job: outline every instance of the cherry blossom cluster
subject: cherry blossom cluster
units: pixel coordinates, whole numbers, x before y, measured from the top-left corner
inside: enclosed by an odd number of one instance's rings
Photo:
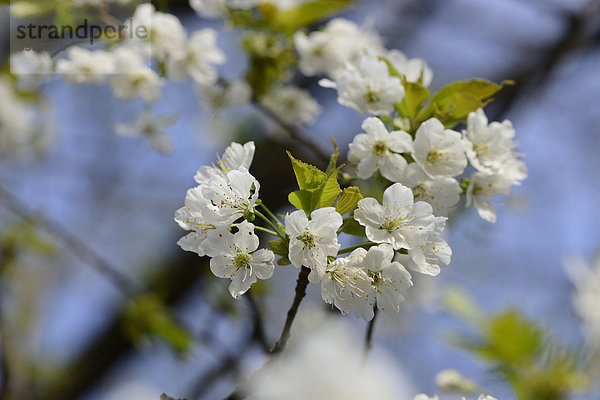
[[[11,69],[25,87],[30,87],[50,78],[54,73],[63,76],[66,81],[72,84],[107,84],[117,99],[124,100],[142,99],[147,109],[138,115],[132,123],[117,125],[116,132],[128,135],[142,135],[157,152],[168,153],[172,148],[171,140],[164,131],[178,119],[171,115],[156,116],[149,108],[161,98],[163,87],[167,79],[178,81],[192,80],[198,88],[199,93],[206,93],[210,106],[218,102],[223,106],[242,104],[248,101],[250,94],[247,85],[237,81],[216,88],[218,77],[216,66],[226,62],[226,56],[217,46],[217,31],[207,28],[196,31],[189,36],[178,18],[171,14],[156,11],[153,5],[146,3],[137,6],[131,18],[131,30],[145,27],[146,39],[136,36],[124,38],[101,49],[88,49],[81,46],[68,47],[64,55],[58,54],[54,59],[47,52],[23,51],[11,55]],[[103,1],[87,1],[78,5],[100,5]]]

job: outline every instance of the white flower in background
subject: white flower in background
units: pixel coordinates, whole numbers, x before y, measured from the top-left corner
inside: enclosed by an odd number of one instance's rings
[[[420,125],[415,136],[413,157],[417,163],[429,177],[440,176],[456,176],[462,174],[467,164],[464,143],[460,133],[444,128],[443,124],[437,119],[431,118]]]
[[[468,116],[467,128],[463,133],[468,148],[466,153],[470,163],[478,170],[484,172],[493,172],[499,170],[507,159],[513,158],[513,149],[515,146],[513,142],[515,132],[510,121],[506,120],[501,123],[495,121],[489,124],[483,109],[479,109],[475,112],[471,112]]]
[[[498,170],[498,173],[504,176],[507,180],[511,182],[511,185],[520,185],[522,180],[526,179],[528,175],[527,167],[525,163],[521,160],[520,160],[515,156],[506,159]]]
[[[117,133],[127,136],[140,136],[148,140],[151,147],[156,151],[162,154],[167,154],[171,152],[173,148],[172,142],[169,136],[165,134],[165,129],[171,126],[178,120],[178,116],[174,115],[165,115],[159,116],[150,111],[144,111],[138,115],[133,124],[118,124],[115,129]]]
[[[147,37],[145,42],[150,44],[152,56],[162,61],[166,61],[169,56],[175,52],[178,52],[185,48],[186,37],[187,35],[185,29],[177,17],[171,14],[158,12],[152,4],[148,3],[139,4],[132,17],[131,28],[133,32],[139,32],[138,27],[144,27],[147,32]],[[131,40],[139,40],[135,38]]]
[[[427,87],[431,82],[433,77],[433,73],[424,59],[418,58],[408,59],[405,54],[398,50],[393,49],[388,51],[385,56],[388,61],[392,64],[397,71],[405,77],[408,82],[418,82]]]
[[[492,201],[493,197],[499,195],[508,195],[510,190],[511,182],[507,177],[502,174],[491,174],[483,172],[476,172],[470,176],[470,182],[466,194],[466,207],[470,207],[471,203],[475,207],[482,219],[492,223],[496,222],[496,211]]]
[[[321,294],[324,301],[329,304],[332,304],[345,314],[353,312],[357,315],[367,319],[369,315],[373,313],[372,308],[372,304],[369,300],[372,291],[371,280],[364,269],[360,268],[359,265],[363,260],[367,252],[365,249],[360,248],[353,251],[348,257],[338,258],[331,263],[326,269],[321,281]]]
[[[351,21],[341,18],[335,18],[328,23],[322,31],[316,31],[309,34],[302,32],[297,32],[294,37],[295,47],[299,54],[299,69],[306,76],[325,74],[329,77],[335,79],[348,63],[354,63],[364,54],[368,52],[378,54],[383,52],[382,41],[378,34],[367,29],[359,27]]]
[[[175,220],[181,228],[192,232],[181,238],[177,243],[183,250],[197,253],[200,257],[206,255],[203,244],[207,237],[208,232],[216,228],[206,222],[203,215],[208,205],[208,201],[203,197],[201,185],[188,190],[185,200],[185,206],[177,210],[175,214]]]
[[[214,176],[219,176],[225,179],[227,178],[227,173],[234,170],[249,170],[255,153],[255,145],[253,141],[249,141],[243,145],[235,142],[233,142],[227,147],[222,156],[217,159],[216,166],[203,166],[199,168],[194,178],[199,184],[207,184],[212,180]]]
[[[476,382],[471,379],[465,377],[458,371],[452,368],[443,370],[436,374],[435,379],[436,385],[440,390],[448,392],[455,391],[453,392],[473,393],[477,390],[478,386]]]
[[[322,312],[309,311],[301,314],[295,324],[294,333],[285,351],[272,359],[266,366],[264,372],[253,376],[250,389],[253,400],[396,400],[409,398],[406,388],[411,386],[406,377],[395,361],[382,352],[374,351],[370,353],[368,359],[364,360],[360,347],[364,339],[353,336],[355,329],[347,324],[345,320],[332,317]]]
[[[437,396],[429,397],[428,395],[424,394],[419,394],[415,396],[414,400],[439,400],[439,397]]]
[[[376,117],[366,118],[362,125],[362,129],[367,133],[361,133],[355,136],[349,147],[348,157],[349,161],[358,164],[357,175],[362,179],[369,179],[378,169],[382,176],[394,182],[398,182],[402,179],[407,163],[405,159],[400,153],[408,153],[412,152],[412,138],[408,133],[401,131],[395,131],[389,132],[383,122]]]
[[[404,184],[412,189],[415,201],[419,200],[428,202],[432,206],[434,214],[439,216],[443,216],[447,215],[449,209],[456,205],[460,199],[461,189],[459,183],[455,178],[444,176],[437,176],[433,178],[428,177],[416,163],[411,163],[406,167],[404,176],[400,181]]]
[[[378,246],[370,248],[361,263],[371,280],[373,290],[368,299],[370,303],[366,310],[369,310],[367,317],[361,315],[365,320],[369,320],[373,318],[373,311],[372,307],[375,300],[379,310],[387,312],[393,312],[398,313],[400,310],[400,305],[404,300],[402,293],[412,286],[411,275],[399,262],[393,261],[394,251],[390,245],[383,244]]]
[[[584,330],[587,341],[592,348],[596,350],[600,349],[600,307],[598,306],[600,303],[600,250],[595,255],[591,265],[580,257],[571,257],[567,259],[565,264],[567,273],[575,288],[572,297],[572,304],[573,308],[583,323]]]
[[[478,398],[478,400],[498,400],[498,399],[490,395],[485,394],[481,394]]]
[[[192,9],[199,15],[204,18],[211,19],[215,19],[220,18],[226,15],[227,11],[227,0],[190,0],[189,3]]]
[[[78,84],[93,83],[100,83],[104,81],[108,75],[113,74],[115,70],[114,60],[113,56],[109,52],[101,50],[91,51],[81,47],[73,46],[67,52],[67,58],[56,61],[56,69],[57,73],[62,74],[67,82]]]
[[[207,182],[203,186],[203,195],[210,203],[209,211],[204,216],[207,222],[218,227],[224,228],[228,228],[238,219],[253,213],[259,195],[260,183],[245,169],[239,170],[232,170],[228,172],[224,178],[221,174],[216,174]]]
[[[397,254],[396,260],[407,266],[411,270],[431,276],[437,276],[440,272],[440,268],[449,265],[452,254],[452,250],[442,236],[447,218],[445,217],[434,217],[434,230],[428,235],[424,244],[408,250],[408,255],[401,254]]]
[[[413,195],[411,190],[399,183],[395,183],[386,189],[383,195],[382,205],[375,198],[366,198],[358,201],[358,208],[354,213],[354,218],[362,225],[366,227],[366,234],[369,240],[378,243],[390,243],[394,249],[411,249],[423,245],[429,234],[434,228],[434,217],[432,213],[432,207],[426,202],[418,201],[413,203]]]
[[[214,65],[223,64],[226,59],[225,54],[217,47],[216,42],[217,32],[212,29],[207,28],[195,32],[187,41],[184,48],[172,52],[167,63],[167,73],[170,78],[176,80],[184,80],[190,77],[198,84],[211,85],[215,83],[218,79],[218,75]]]
[[[307,91],[294,86],[278,87],[262,99],[263,104],[279,118],[286,123],[291,125],[300,124],[309,124],[313,123],[322,110],[321,106]]]
[[[45,103],[31,104],[18,96],[9,80],[0,75],[0,154],[8,156],[30,156],[46,151],[54,141],[55,137],[51,121],[46,120],[49,114]]]
[[[231,279],[229,290],[232,296],[237,299],[243,294],[259,279],[263,280],[268,279],[274,274],[274,252],[264,249],[257,250],[259,243],[259,239],[254,232],[254,225],[245,220],[237,226],[238,231],[234,234],[226,230],[213,230],[208,233],[208,238],[204,244],[207,254],[212,257],[210,261],[210,270],[218,277]]]
[[[286,231],[290,237],[289,250],[289,260],[295,267],[299,268],[303,266],[310,268],[311,272],[309,279],[314,283],[318,283],[323,276],[326,269],[328,256],[335,256],[340,248],[338,241],[337,230],[341,227],[343,220],[342,216],[332,207],[327,207],[312,211],[310,220],[304,212],[299,210],[285,216],[285,221]]]
[[[53,61],[50,55],[46,52],[36,52],[32,50],[27,51],[23,49],[23,51],[11,54],[10,57],[10,72],[18,77],[19,81],[28,86],[33,85],[47,78],[47,75],[53,73]]]
[[[143,99],[147,104],[155,102],[161,97],[161,87],[164,81],[153,69],[149,67],[141,54],[127,47],[122,47],[113,50],[115,68],[114,73],[109,79],[109,83],[116,97],[120,99],[134,99],[139,97]]]
[[[404,88],[399,78],[390,76],[387,64],[373,55],[364,55],[355,64],[350,64],[340,73],[334,82],[324,79],[319,82],[324,87],[336,88],[338,92],[338,103],[353,109],[362,114],[369,113],[375,115],[387,115],[394,111],[395,104],[401,102],[404,97]]]
[[[248,84],[242,80],[235,80],[224,86],[218,85],[197,85],[197,90],[199,95],[210,110],[218,111],[233,107],[239,107],[248,104],[251,100],[252,90]]]

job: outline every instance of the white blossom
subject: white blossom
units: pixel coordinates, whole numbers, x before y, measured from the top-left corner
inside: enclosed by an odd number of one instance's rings
[[[227,12],[227,0],[190,0],[189,3],[193,10],[195,11],[202,17],[210,19],[214,19],[223,17]]]
[[[277,87],[263,98],[263,104],[270,110],[280,119],[286,123],[291,125],[300,124],[309,124],[313,123],[322,110],[321,106],[307,91],[294,86]]]
[[[431,118],[420,125],[415,136],[413,157],[417,163],[429,177],[440,176],[456,176],[462,173],[467,164],[464,143],[460,133],[444,128],[443,124],[437,119]]]
[[[464,377],[460,372],[455,369],[450,368],[441,371],[436,374],[435,379],[436,385],[440,390],[447,391],[456,391],[464,393],[472,393],[476,390],[478,386],[476,382],[471,379]]]
[[[161,95],[161,87],[163,80],[153,69],[149,67],[141,54],[128,47],[121,47],[113,51],[115,69],[114,74],[109,78],[109,83],[116,97],[120,99],[133,99],[139,97],[143,99],[146,103],[152,103],[157,101]]]
[[[181,228],[192,232],[181,238],[177,243],[183,250],[194,252],[203,257],[206,253],[204,247],[204,243],[207,238],[208,232],[215,229],[215,226],[207,223],[204,218],[208,205],[208,201],[203,197],[201,185],[188,190],[185,200],[185,206],[177,210],[175,214],[175,220]]]
[[[285,220],[286,231],[290,237],[289,248],[289,260],[297,268],[304,266],[311,269],[310,280],[315,283],[319,282],[326,270],[328,256],[335,256],[340,248],[338,241],[337,230],[341,227],[343,220],[341,215],[335,211],[334,207],[328,207],[315,210],[312,212],[309,219],[303,211],[297,211],[286,215]]]
[[[600,303],[600,251],[596,253],[591,265],[580,257],[571,257],[566,260],[566,270],[569,277],[576,288],[572,295],[572,306],[576,313],[583,323],[586,340],[595,350],[600,349],[600,309],[598,306]]]
[[[47,78],[47,76],[53,72],[53,61],[50,55],[46,52],[38,52],[31,50],[23,50],[23,51],[11,54],[10,57],[10,69],[11,73],[17,76],[20,82],[27,86],[31,86]]]
[[[177,122],[178,116],[174,115],[165,115],[159,116],[150,111],[144,111],[137,116],[135,121],[131,124],[118,124],[115,129],[117,133],[127,136],[140,136],[148,140],[151,147],[156,151],[162,154],[169,154],[173,149],[173,145],[169,136],[165,133],[165,129]]]
[[[337,88],[338,94],[338,103],[353,109],[362,114],[369,113],[375,115],[387,115],[394,111],[395,104],[401,102],[404,97],[404,88],[399,78],[389,75],[388,65],[376,56],[368,54],[361,57],[356,63],[348,64],[344,70],[340,72],[335,81],[321,80],[320,84],[325,87]]]
[[[235,170],[249,170],[255,153],[255,143],[252,141],[244,144],[244,145],[234,142],[227,147],[222,156],[218,158],[216,165],[200,167],[194,178],[199,184],[208,184],[216,175],[226,179],[228,172]]]
[[[257,250],[259,243],[259,239],[254,232],[254,225],[245,220],[237,226],[238,231],[234,234],[226,230],[213,230],[208,233],[208,238],[204,244],[207,254],[212,257],[210,261],[210,268],[214,275],[223,278],[231,278],[229,289],[232,296],[237,299],[249,289],[251,285],[259,279],[263,280],[268,279],[274,274],[274,252],[264,249]]]
[[[468,148],[466,153],[470,163],[479,171],[491,173],[500,169],[506,160],[513,157],[513,149],[515,146],[513,142],[515,132],[510,121],[506,120],[501,123],[495,121],[489,124],[483,109],[479,109],[475,112],[472,112],[468,115],[467,128],[463,133]]]
[[[358,165],[357,175],[362,179],[369,179],[378,169],[382,176],[394,182],[398,182],[402,179],[407,162],[401,153],[408,153],[412,152],[412,139],[410,135],[403,131],[395,131],[389,132],[382,121],[376,117],[366,118],[362,125],[362,129],[367,133],[361,133],[355,136],[349,147],[348,160]]]
[[[416,163],[411,163],[406,167],[404,177],[399,181],[413,190],[414,199],[428,202],[432,206],[434,214],[440,216],[447,215],[449,209],[456,205],[460,199],[461,189],[458,181],[454,178],[446,176],[437,176],[432,178],[428,177]]]
[[[245,169],[239,170],[230,170],[224,177],[220,174],[215,174],[209,181],[202,185],[203,191],[203,195],[210,203],[208,210],[204,216],[207,222],[217,227],[228,228],[239,218],[246,217],[253,213],[259,195],[260,183]]]
[[[429,86],[433,77],[433,72],[428,66],[425,60],[420,58],[415,58],[411,59],[407,58],[405,54],[398,50],[394,49],[388,51],[385,56],[388,61],[393,65],[396,70],[405,77],[408,82],[416,82],[420,83],[424,86]]]
[[[146,43],[150,45],[152,56],[162,61],[166,61],[171,54],[178,52],[184,49],[187,35],[185,29],[177,17],[171,14],[156,11],[155,7],[149,3],[144,3],[137,6],[131,21],[131,29],[135,32],[140,31],[139,27],[145,27],[147,34]],[[132,40],[136,41],[139,39],[135,38]]]
[[[403,255],[398,255],[397,260],[402,262],[409,268],[414,271],[428,275],[435,276],[440,273],[440,268],[446,266],[451,262],[452,250],[442,236],[447,218],[445,217],[434,217],[434,230],[430,232],[424,244],[408,250],[408,262],[404,261]]]
[[[398,313],[400,310],[400,305],[404,300],[402,293],[412,286],[411,275],[399,262],[393,260],[394,255],[394,251],[390,245],[386,244],[371,247],[360,264],[370,278],[372,290],[369,296],[366,296],[365,299],[369,306],[364,308],[367,313],[367,315],[358,315],[367,321],[373,318],[373,304],[376,302],[378,309],[385,312],[393,312]]]
[[[67,52],[67,58],[58,60],[56,64],[56,69],[57,73],[64,75],[65,80],[71,83],[79,84],[92,83],[100,83],[104,81],[109,74],[113,74],[115,70],[114,58],[109,52],[101,50],[91,51],[81,47],[73,46]]]
[[[505,195],[509,194],[511,183],[510,179],[500,173],[493,174],[482,172],[476,172],[470,176],[470,180],[466,195],[466,208],[473,204],[482,219],[492,223],[496,222],[496,211],[491,199],[498,195]]]
[[[379,35],[367,29],[359,27],[351,21],[341,18],[335,18],[328,23],[322,31],[315,31],[308,34],[301,32],[297,32],[294,37],[294,42],[300,58],[299,69],[304,75],[311,76],[323,74],[335,79],[348,63],[355,63],[365,52],[380,53],[384,51]]]
[[[354,213],[354,218],[362,225],[366,227],[366,234],[369,240],[378,243],[390,243],[395,250],[403,248],[409,250],[424,244],[428,234],[434,230],[434,218],[431,205],[422,201],[413,202],[413,195],[411,190],[399,183],[395,183],[384,191],[382,205],[375,198],[366,198],[358,201],[358,208]]]
[[[366,319],[372,312],[372,303],[368,302],[372,291],[372,286],[371,279],[365,270],[359,266],[363,260],[367,252],[364,248],[358,248],[351,253],[348,257],[338,258],[328,265],[321,281],[321,294],[324,301],[329,304],[332,304],[345,314],[353,312],[358,316],[362,316]]]
[[[413,400],[439,400],[439,397],[437,396],[429,397],[428,395],[424,394],[417,394]]]
[[[190,77],[198,84],[211,85],[217,81],[218,75],[214,65],[223,64],[226,59],[225,54],[216,46],[216,38],[217,34],[215,30],[207,28],[195,32],[186,42],[185,46],[172,52],[167,63],[167,71],[170,78],[176,80],[184,80]]]

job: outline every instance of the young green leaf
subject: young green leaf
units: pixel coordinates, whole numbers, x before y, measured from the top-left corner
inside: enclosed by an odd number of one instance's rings
[[[278,12],[273,17],[273,26],[286,32],[292,33],[303,27],[311,25],[325,19],[351,5],[353,1],[347,0],[316,0],[303,3],[293,8]]]
[[[269,246],[271,250],[272,250],[274,254],[286,257],[288,256],[288,245],[282,240],[272,240],[274,241],[269,241]]]
[[[425,102],[431,95],[429,90],[424,86],[418,83],[411,82],[407,82],[404,84],[405,90],[405,96],[401,103],[396,104],[396,108],[402,117],[415,118]]]
[[[338,199],[336,207],[337,212],[343,215],[353,210],[357,207],[357,203],[363,198],[362,194],[360,193],[360,189],[356,186],[351,186],[343,190]]]
[[[287,153],[292,163],[292,166],[300,189],[314,189],[318,188],[325,182],[327,175],[316,167],[294,158],[289,151]]]
[[[338,196],[342,191],[337,180],[337,176],[339,172],[343,165],[341,165],[334,170],[329,174],[327,179],[322,188],[320,198],[319,207],[330,207],[334,205]]]

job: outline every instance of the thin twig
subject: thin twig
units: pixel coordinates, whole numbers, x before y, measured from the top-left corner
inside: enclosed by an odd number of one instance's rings
[[[295,292],[295,296],[292,305],[288,311],[284,327],[279,340],[271,351],[271,353],[277,353],[282,351],[285,347],[290,336],[291,328],[301,303],[306,294],[306,290],[308,283],[308,276],[310,273],[310,268],[302,267],[298,277]]]
[[[370,322],[369,322],[367,331],[366,333],[364,351],[364,359],[366,360],[368,354],[372,347],[372,339],[374,328],[378,313],[378,309],[376,305],[374,305],[373,309],[374,315]]]
[[[11,191],[0,185],[0,196],[11,211],[22,219],[35,222],[49,233],[57,237],[79,258],[85,261],[96,270],[109,279],[119,290],[124,296],[132,296],[141,292],[143,288],[108,262],[94,250],[81,240],[58,223],[49,219],[25,206]]]

